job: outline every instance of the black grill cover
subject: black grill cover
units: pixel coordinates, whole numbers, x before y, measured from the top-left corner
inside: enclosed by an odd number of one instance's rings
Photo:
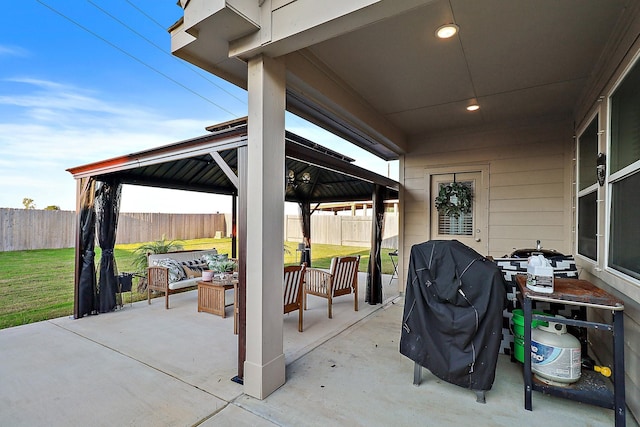
[[[400,346],[400,352],[444,381],[474,390],[490,390],[493,383],[502,334],[502,312],[505,305],[505,284],[501,273],[496,265],[470,248],[455,240],[449,241],[433,240],[412,246],[409,265]]]

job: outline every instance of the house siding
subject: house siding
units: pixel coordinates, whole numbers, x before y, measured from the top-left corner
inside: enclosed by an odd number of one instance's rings
[[[625,390],[627,407],[636,420],[640,419],[640,287],[636,282],[609,270],[605,264],[606,232],[598,236],[600,249],[598,263],[578,255],[577,263],[581,278],[588,280],[624,301],[624,322]],[[613,40],[606,56],[597,64],[583,101],[578,107],[575,117],[576,129],[581,129],[585,127],[595,112],[599,113],[600,121],[599,128],[605,132],[601,135],[600,150],[606,150],[609,129],[608,122],[608,98],[617,83],[623,76],[626,70],[640,53],[640,4],[636,3],[631,6],[618,30],[619,34]],[[588,336],[592,350],[600,363],[612,367],[613,355],[611,335],[605,332],[595,331]],[[612,315],[602,310],[594,310],[588,314],[595,321],[610,322]],[[599,218],[601,230],[606,230],[607,205],[603,203],[599,208]]]
[[[400,245],[403,249],[401,276],[399,282],[400,291],[404,292],[411,245],[430,240],[428,186],[428,169],[459,165],[489,165],[489,196],[488,217],[489,255],[499,257],[509,253],[515,248],[531,247],[539,239],[545,248],[552,248],[571,255],[575,252],[575,147],[572,121],[559,118],[497,129],[479,129],[413,138],[410,154],[401,159],[401,194]],[[638,419],[640,414],[640,306],[635,293],[626,296],[592,273],[601,274],[595,271],[595,266],[578,258],[580,278],[591,281],[625,301],[625,378],[626,402],[632,416]],[[589,337],[593,356],[603,365],[612,366],[612,342],[610,333],[598,331],[590,332]],[[594,321],[611,322],[611,314],[600,310],[593,310],[588,317]]]
[[[556,119],[539,121],[503,129],[478,129],[471,131],[424,136],[412,139],[411,155],[401,160],[402,204],[403,267],[407,267],[411,245],[430,240],[429,213],[430,209],[428,173],[430,169],[452,166],[467,167],[474,165],[488,167],[489,192],[488,203],[488,253],[484,254],[499,257],[509,254],[514,248],[531,247],[539,239],[545,248],[552,248],[565,253],[572,253],[572,187],[573,153],[572,122],[567,119]]]

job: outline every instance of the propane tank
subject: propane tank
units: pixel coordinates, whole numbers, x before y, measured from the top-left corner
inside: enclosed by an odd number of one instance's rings
[[[532,370],[541,381],[555,385],[567,385],[577,381],[581,375],[581,346],[579,340],[567,332],[565,324],[549,321],[547,326],[541,324],[532,330],[531,351],[531,362]]]

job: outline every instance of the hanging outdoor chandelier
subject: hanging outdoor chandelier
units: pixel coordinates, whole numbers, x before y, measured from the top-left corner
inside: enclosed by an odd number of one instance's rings
[[[286,183],[288,187],[296,188],[302,184],[309,184],[311,181],[311,174],[308,172],[304,172],[300,175],[298,177],[294,171],[290,169],[287,173],[286,179]]]

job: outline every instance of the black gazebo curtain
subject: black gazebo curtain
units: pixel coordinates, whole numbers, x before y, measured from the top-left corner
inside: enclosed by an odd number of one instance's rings
[[[376,185],[373,195],[372,230],[372,237],[370,257],[369,259],[366,292],[365,301],[372,305],[378,304],[383,302],[382,289],[381,262],[381,249],[384,221],[384,187]]]
[[[311,205],[309,201],[300,201],[299,204],[301,214],[302,222],[302,228],[304,249],[302,253],[301,262],[307,262],[307,267],[311,267]]]
[[[92,178],[82,178],[80,181],[80,188],[78,230],[78,245],[79,269],[77,272],[77,282],[75,317],[79,318],[96,312],[98,305],[98,296],[95,269],[95,211],[94,207],[95,197],[95,180]]]
[[[118,290],[117,281],[117,269],[114,252],[122,186],[119,182],[99,182],[96,191],[96,205],[97,223],[98,241],[102,251],[100,262],[98,287],[99,305],[99,311],[102,313],[112,311],[116,306],[116,294]]]
[[[80,187],[80,201],[78,226],[79,230],[78,234],[79,270],[77,276],[77,284],[75,317],[79,318],[87,315],[112,311],[116,307],[117,279],[117,268],[113,251],[115,243],[122,185],[117,182],[96,182],[94,178],[81,178]],[[99,245],[102,250],[99,271],[99,280],[96,279],[95,252],[96,230]]]

